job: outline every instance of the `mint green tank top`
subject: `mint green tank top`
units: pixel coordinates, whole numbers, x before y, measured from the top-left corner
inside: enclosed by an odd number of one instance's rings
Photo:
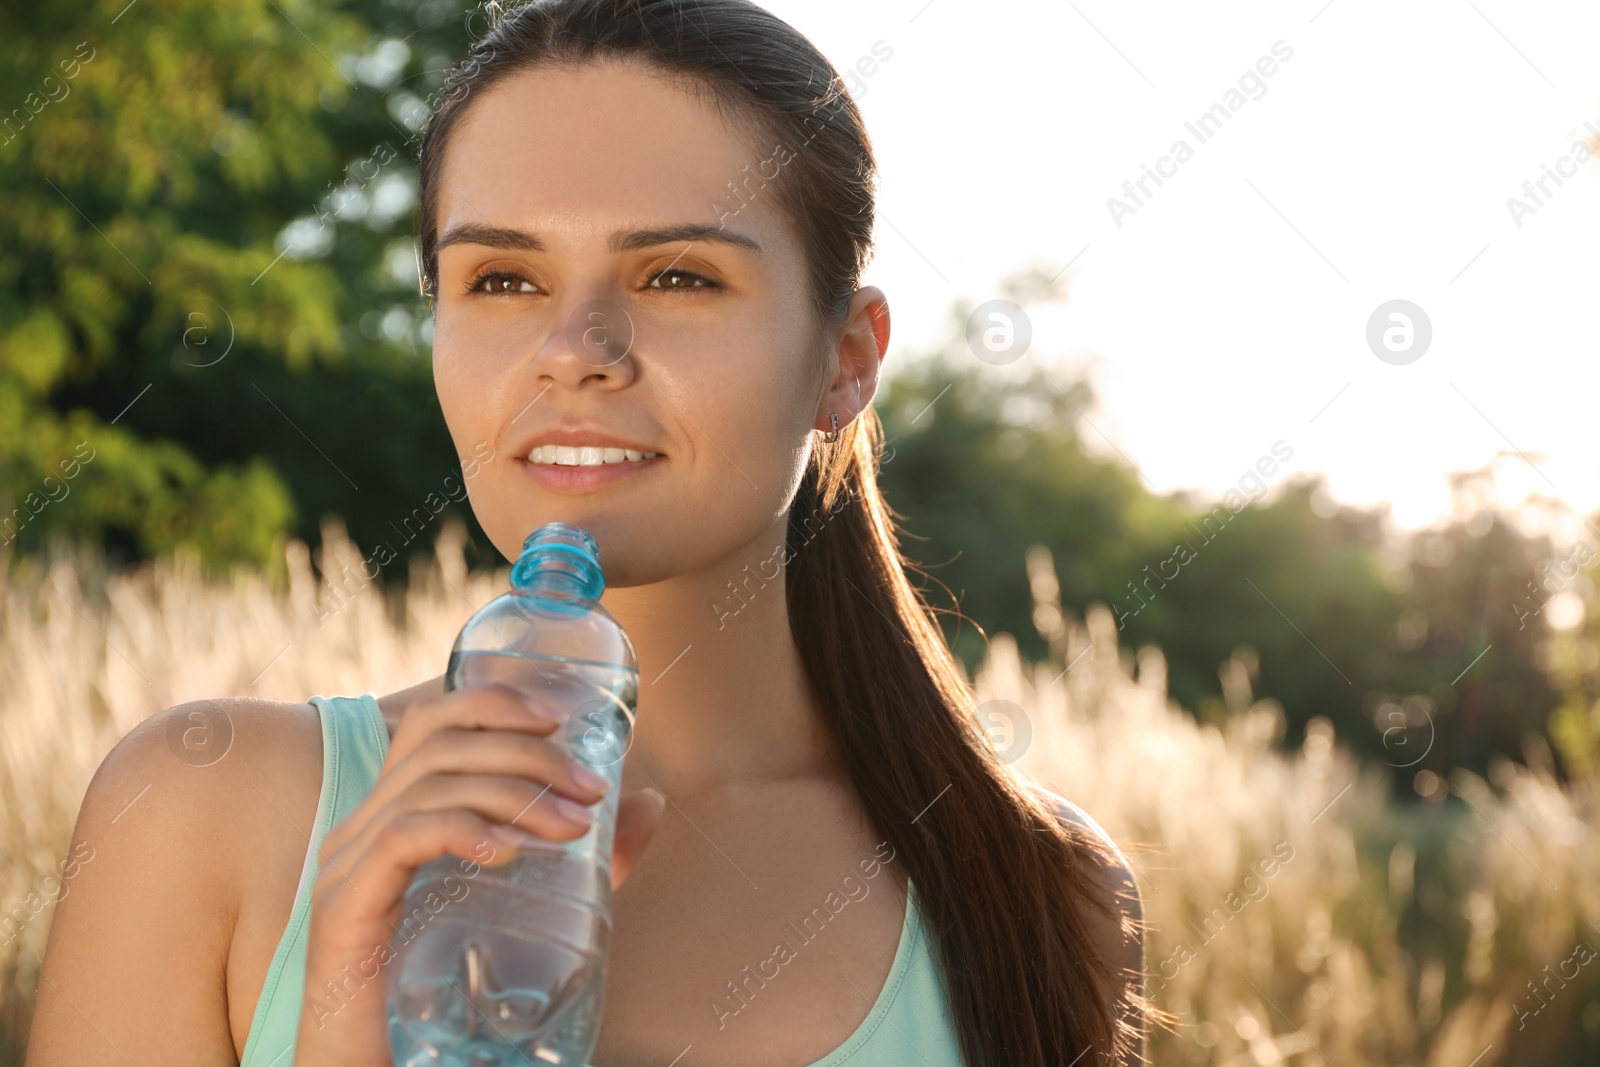
[[[319,867],[317,846],[333,824],[345,818],[373,788],[386,755],[389,737],[373,691],[354,697],[311,697],[309,702],[319,709],[323,742],[323,783],[312,832],[290,916],[272,959],[254,1013],[240,1067],[291,1067],[304,987],[311,893]],[[916,886],[908,881],[904,922],[890,973],[868,1015],[843,1044],[806,1067],[898,1067],[912,1062],[925,1067],[964,1067],[944,985],[917,902]]]

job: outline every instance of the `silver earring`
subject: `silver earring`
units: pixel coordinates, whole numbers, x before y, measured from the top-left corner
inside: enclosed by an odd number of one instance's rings
[[[832,430],[824,433],[823,439],[828,442],[834,442],[838,440],[839,434],[839,418],[837,413],[830,413],[832,425]]]

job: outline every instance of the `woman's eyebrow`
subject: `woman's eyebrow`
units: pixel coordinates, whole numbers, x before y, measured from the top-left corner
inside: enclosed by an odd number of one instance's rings
[[[705,224],[682,223],[667,226],[612,233],[608,240],[608,251],[615,252],[629,251],[685,241],[692,242],[701,241],[718,242],[760,253],[762,248],[753,237],[724,227]],[[545,251],[545,245],[537,235],[526,231],[477,223],[467,223],[452,228],[441,237],[435,247],[436,252],[453,244],[475,244],[487,247],[510,250]]]

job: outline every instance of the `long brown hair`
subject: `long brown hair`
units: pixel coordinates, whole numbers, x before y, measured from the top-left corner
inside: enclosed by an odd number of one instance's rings
[[[1123,1063],[1149,1008],[1141,996],[1123,993],[1128,976],[1094,951],[1093,926],[1120,921],[1104,873],[1114,856],[1096,836],[1057,814],[1004,767],[977,722],[966,685],[929,605],[908,578],[892,512],[877,489],[883,427],[870,406],[831,443],[818,443],[791,508],[786,586],[792,632],[866,810],[914,881],[947,987],[964,1059],[972,1067],[1066,1064],[1093,1047],[1104,1062]],[[783,146],[787,155],[775,177],[760,176],[803,232],[817,321],[839,325],[871,251],[876,167],[860,113],[830,63],[794,28],[748,0],[539,0],[507,9],[491,6],[492,24],[443,84],[419,154],[419,224],[424,291],[437,299],[437,190],[446,142],[474,94],[512,74],[543,64],[574,65],[601,59],[637,60],[699,92],[758,147]]]

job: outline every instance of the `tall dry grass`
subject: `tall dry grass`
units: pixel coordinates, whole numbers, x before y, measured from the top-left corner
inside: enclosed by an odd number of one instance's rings
[[[1121,842],[1138,871],[1150,929],[1147,958],[1156,1000],[1179,1018],[1175,1030],[1155,1035],[1150,1052],[1156,1064],[1410,1064],[1431,1067],[1593,1062],[1600,1043],[1600,962],[1584,955],[1600,945],[1600,818],[1595,782],[1562,788],[1534,747],[1529,766],[1498,765],[1488,782],[1460,772],[1429,800],[1395,803],[1384,768],[1359,767],[1325,722],[1314,722],[1300,750],[1281,753],[1282,709],[1250,694],[1250,656],[1240,653],[1221,670],[1232,715],[1222,727],[1201,725],[1166,697],[1164,660],[1156,648],[1123,649],[1110,610],[1094,604],[1081,620],[1060,608],[1049,555],[1036,549],[1027,561],[1051,661],[1028,666],[1003,634],[973,678],[974,706],[1017,707],[1002,742],[1015,769],[1079,803]],[[447,527],[430,564],[414,566],[409,592],[394,600],[361,579],[361,554],[331,522],[316,570],[304,545],[290,544],[286,592],[245,571],[226,582],[206,582],[190,558],[114,575],[92,556],[67,556],[42,569],[19,561],[0,594],[0,925],[0,1062],[19,1062],[57,881],[82,793],[104,754],[134,723],[173,703],[230,693],[298,701],[310,694],[393,690],[437,674],[449,642],[472,611],[503,589],[507,573],[468,574],[459,527]]]

